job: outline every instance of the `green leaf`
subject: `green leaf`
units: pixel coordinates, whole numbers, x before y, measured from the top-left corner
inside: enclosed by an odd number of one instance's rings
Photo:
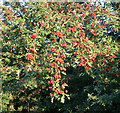
[[[65,102],[65,98],[64,94],[61,98],[61,103],[64,103]]]
[[[54,97],[54,95],[51,99],[51,103],[53,103]]]
[[[67,75],[66,72],[62,71],[62,74]]]
[[[5,61],[9,63],[10,63],[10,59],[6,58],[5,57]]]

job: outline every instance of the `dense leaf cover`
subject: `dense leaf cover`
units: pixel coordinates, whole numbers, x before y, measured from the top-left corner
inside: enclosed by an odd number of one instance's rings
[[[119,18],[120,13],[118,8],[113,11],[111,9],[111,3],[107,3],[103,8],[100,4],[95,5],[88,2],[82,4],[76,3],[63,3],[55,2],[49,3],[41,2],[39,3],[27,3],[23,5],[19,3],[11,3],[9,8],[3,7],[2,15],[3,13],[2,28],[2,66],[1,70],[2,74],[2,107],[3,111],[17,110],[19,111],[24,110],[31,111],[33,110],[49,112],[53,111],[55,112],[74,113],[97,112],[101,113],[107,111],[117,113],[119,112],[120,98],[120,50],[119,35],[120,37],[119,29],[120,31],[119,23],[120,19]]]

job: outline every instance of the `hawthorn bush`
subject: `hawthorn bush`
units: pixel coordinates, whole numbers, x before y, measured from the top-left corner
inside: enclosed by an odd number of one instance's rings
[[[88,112],[108,112],[108,111],[116,113],[119,112],[120,96],[120,85],[119,56],[120,51],[119,38],[119,13],[120,15],[119,9],[114,9],[114,13],[111,9],[111,3],[107,3],[103,8],[100,4],[92,4],[88,2],[81,4],[72,2],[68,3],[51,2],[47,3],[43,2],[37,3],[26,3],[23,6],[20,2],[15,2],[10,3],[8,8],[3,7],[2,30],[2,66],[1,70],[2,74],[2,110],[5,111],[34,111],[34,110],[47,112],[47,113],[52,111],[57,112],[63,112],[67,113],[76,112],[83,113]]]

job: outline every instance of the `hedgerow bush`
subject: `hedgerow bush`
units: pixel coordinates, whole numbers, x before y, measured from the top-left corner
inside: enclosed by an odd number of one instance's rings
[[[88,2],[81,4],[72,2],[68,3],[51,2],[47,3],[43,2],[37,3],[26,3],[23,5],[17,1],[16,3],[12,2],[13,3],[9,3],[9,8],[4,7],[2,12],[3,16],[2,23],[2,66],[1,73],[2,71],[2,107],[3,111],[34,111],[34,110],[48,113],[52,111],[57,112],[63,112],[67,113],[76,112],[89,112],[108,112],[108,111],[116,113],[119,112],[120,96],[120,85],[119,56],[120,51],[119,38],[119,9],[115,9],[114,12],[111,9],[111,3],[107,3],[103,8],[100,4],[92,4]]]

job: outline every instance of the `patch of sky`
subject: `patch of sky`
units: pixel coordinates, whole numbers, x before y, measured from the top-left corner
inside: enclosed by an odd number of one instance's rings
[[[31,22],[33,22],[33,19],[31,19]]]
[[[27,4],[24,2],[20,2],[21,7],[22,6],[25,6]]]
[[[44,42],[47,43],[51,42],[51,40],[49,39]]]

